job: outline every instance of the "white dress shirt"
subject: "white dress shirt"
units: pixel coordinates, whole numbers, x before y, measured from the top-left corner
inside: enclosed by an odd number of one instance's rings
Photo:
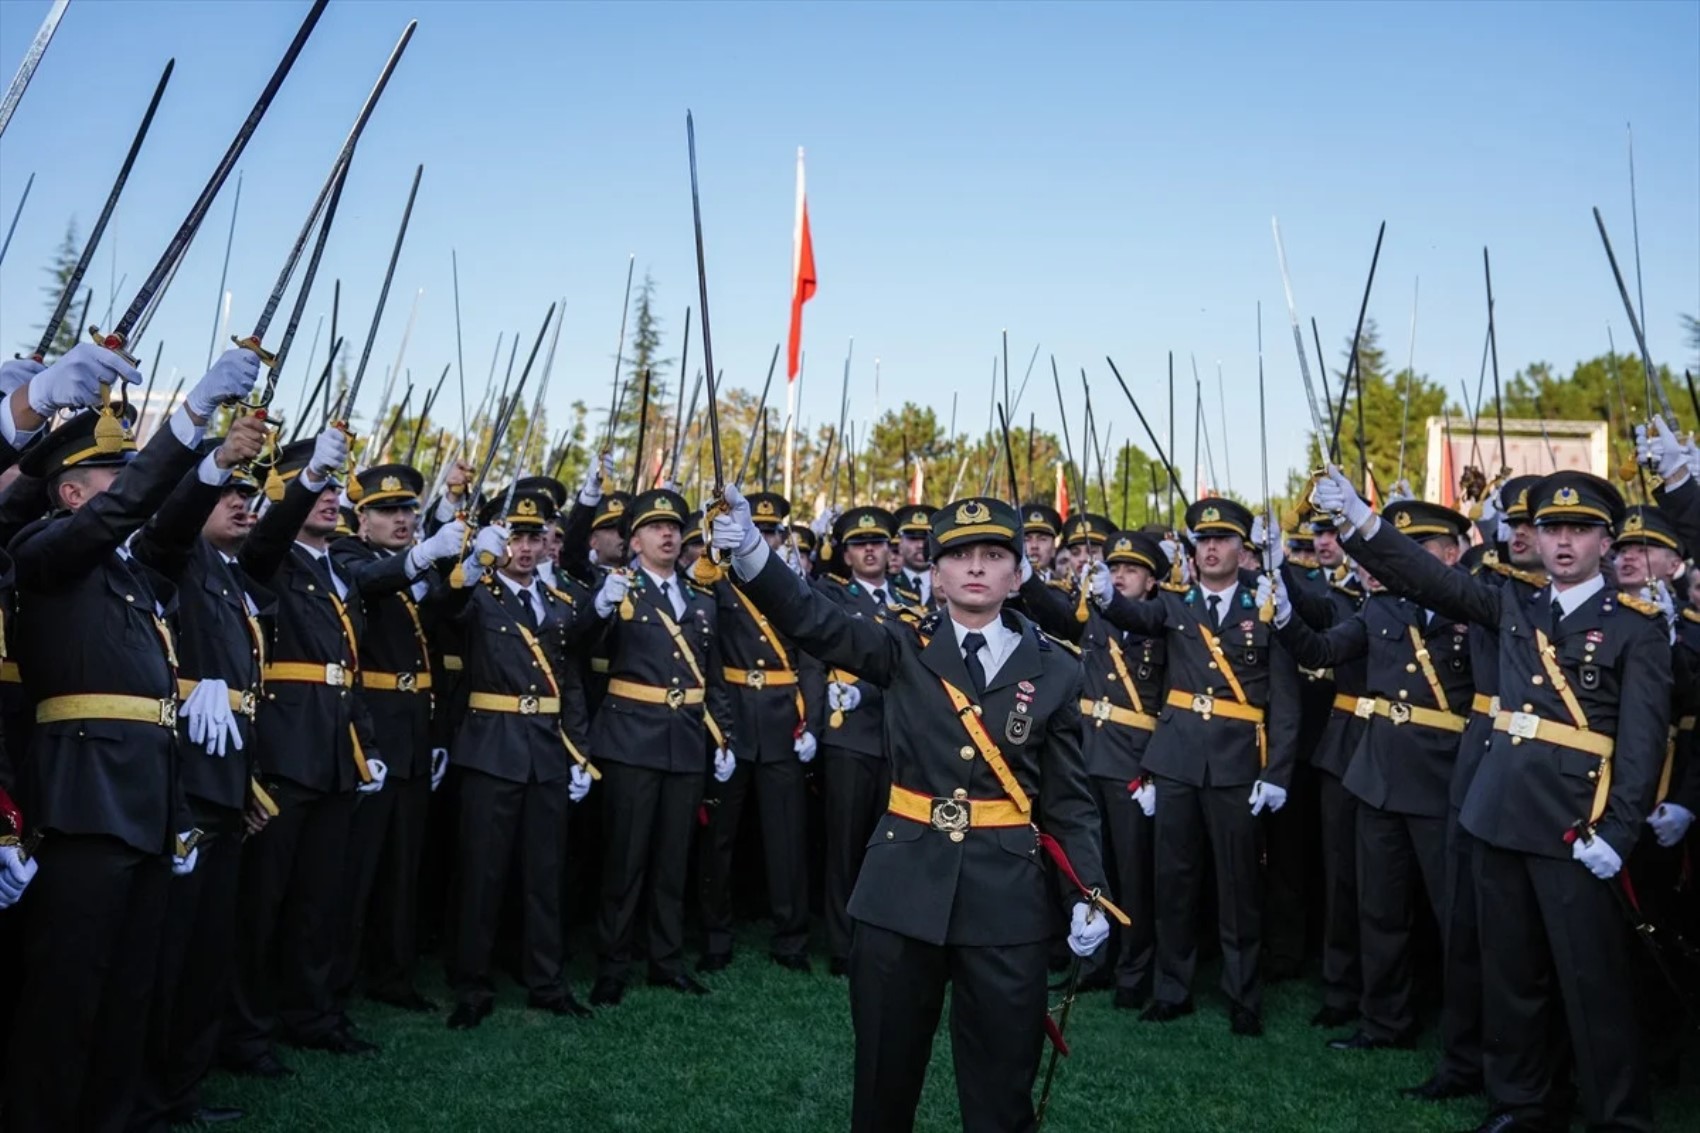
[[[327,567],[335,587],[336,593],[339,600],[346,600],[348,593],[348,586],[328,554],[328,550],[317,549],[297,540],[295,545],[315,560],[323,560]]]
[[[497,576],[504,583],[511,593],[519,597],[531,606],[537,623],[541,625],[544,620],[544,609],[541,598],[536,589],[536,580],[531,586],[522,585],[504,573],[498,571]]]
[[[1568,616],[1580,606],[1602,590],[1606,584],[1603,574],[1596,574],[1593,578],[1561,591],[1554,586],[1551,598],[1560,608],[1561,617]]]
[[[687,603],[681,591],[680,581],[677,575],[665,576],[657,574],[640,565],[640,569],[657,588],[663,588],[661,592],[667,596],[676,619],[684,617]]]
[[[1218,628],[1227,617],[1232,609],[1238,588],[1238,581],[1231,583],[1226,589],[1218,591],[1212,589],[1201,581],[1197,584],[1203,596],[1205,614],[1213,616],[1215,623],[1211,628]],[[1212,596],[1220,598],[1217,611],[1212,612],[1209,601]]]
[[[1020,635],[1004,624],[1000,616],[978,630],[973,630],[952,619],[951,623],[959,647],[967,656],[963,640],[968,633],[978,632],[984,636],[986,643],[979,651],[979,656],[988,684],[1020,643]]]

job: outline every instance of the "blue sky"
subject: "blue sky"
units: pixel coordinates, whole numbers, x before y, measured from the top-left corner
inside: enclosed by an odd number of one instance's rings
[[[1280,216],[1301,317],[1316,316],[1334,364],[1354,318],[1378,222],[1389,223],[1371,309],[1394,361],[1406,357],[1414,280],[1421,279],[1415,365],[1452,389],[1476,376],[1485,319],[1480,248],[1492,248],[1502,374],[1541,359],[1563,366],[1632,341],[1588,209],[1601,206],[1626,269],[1633,271],[1624,125],[1633,121],[1650,345],[1660,360],[1684,360],[1678,312],[1700,312],[1700,3],[1588,4],[582,4],[335,1],[249,147],[230,271],[235,330],[249,326],[354,114],[407,18],[420,27],[363,140],[295,357],[301,364],[334,277],[343,279],[343,328],[359,349],[415,163],[425,174],[362,401],[370,408],[420,288],[418,320],[404,361],[421,385],[455,355],[449,249],[458,249],[469,399],[477,400],[498,331],[533,333],[549,301],[567,299],[551,405],[605,404],[627,255],[654,274],[674,353],[684,307],[697,305],[683,113],[696,113],[716,360],[730,385],[757,388],[788,315],[795,147],[805,145],[820,291],[807,310],[802,420],[833,420],[846,339],[856,337],[852,417],[873,411],[872,359],[881,358],[881,409],[909,397],[948,413],[959,390],[961,429],[983,428],[992,357],[1007,326],[1016,380],[1035,342],[1112,393],[1103,355],[1112,354],[1151,414],[1162,414],[1164,352],[1174,349],[1189,422],[1188,354],[1197,355],[1216,432],[1215,361],[1222,360],[1238,489],[1255,493],[1256,303],[1262,300],[1274,479],[1301,460],[1305,414],[1269,223]],[[177,57],[175,76],[91,274],[101,316],[114,275],[127,276],[121,306],[152,265],[306,11],[303,2],[74,3],[0,146],[0,223],[8,221],[31,171],[37,179],[0,277],[0,337],[15,351],[44,317],[41,272],[71,215],[87,230],[166,58]],[[234,178],[214,208],[140,352],[165,341],[163,370],[200,372],[211,333]],[[48,7],[47,0],[0,0],[0,68],[8,78]],[[1123,402],[1098,403],[1120,439],[1138,427]],[[1055,401],[1036,375],[1027,404],[1054,428]],[[293,408],[306,370],[293,362],[278,403]]]

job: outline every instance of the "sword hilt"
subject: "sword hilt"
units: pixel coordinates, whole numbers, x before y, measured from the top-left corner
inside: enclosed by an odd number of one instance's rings
[[[263,347],[258,337],[251,335],[243,337],[232,336],[231,341],[238,348],[248,350],[256,355],[268,368],[276,365],[276,355]]]
[[[333,421],[331,426],[342,432],[349,441],[349,452],[348,463],[344,471],[344,490],[350,500],[357,504],[364,495],[364,490],[355,475],[356,464],[354,446],[357,436],[351,429],[348,421]]]
[[[139,367],[141,360],[125,351],[126,337],[121,332],[104,333],[92,324],[88,329],[91,341],[104,348],[113,351],[131,365]]]

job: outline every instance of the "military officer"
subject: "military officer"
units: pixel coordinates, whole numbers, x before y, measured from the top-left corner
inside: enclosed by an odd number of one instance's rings
[[[947,982],[953,990],[951,1023],[963,1124],[966,1129],[1031,1129],[1032,1091],[1044,1034],[1047,957],[1057,915],[1036,835],[1042,829],[1072,859],[1069,943],[1078,956],[1091,954],[1107,937],[1097,814],[1079,747],[1081,676],[1075,659],[1003,604],[1023,575],[1020,512],[996,499],[963,499],[933,513],[934,581],[943,606],[918,627],[857,616],[799,580],[767,547],[736,487],[727,487],[728,514],[716,518],[710,544],[732,554],[734,569],[755,605],[807,652],[884,688],[892,782],[888,812],[876,831],[850,903],[856,926],[850,961],[852,1013],[857,1042],[852,1130],[902,1131],[912,1128]]]
[[[1087,585],[1110,622],[1129,633],[1165,637],[1170,683],[1156,733],[1146,749],[1142,770],[1154,783],[1156,857],[1167,865],[1158,871],[1155,897],[1157,953],[1153,999],[1141,1016],[1162,1023],[1192,1012],[1191,986],[1196,960],[1194,939],[1198,890],[1207,847],[1214,863],[1223,964],[1222,988],[1229,1001],[1231,1031],[1244,1036],[1262,1035],[1258,958],[1262,936],[1256,816],[1284,805],[1297,739],[1297,671],[1290,655],[1259,616],[1255,577],[1238,570],[1239,554],[1251,531],[1252,515],[1235,501],[1205,496],[1187,509],[1186,522],[1193,535],[1194,582],[1183,589],[1163,589],[1157,602],[1136,601],[1114,593],[1110,572],[1101,563],[1093,566]]]
[[[1112,625],[1095,606],[1088,604],[1086,623],[1078,620],[1076,602],[1035,577],[1023,584],[1021,595],[1039,623],[1056,637],[1078,643],[1083,672],[1083,751],[1102,822],[1112,884],[1133,924],[1117,932],[1112,948],[1093,958],[1093,969],[1082,976],[1079,988],[1115,987],[1114,1005],[1127,1010],[1142,1008],[1149,997],[1154,957],[1154,785],[1142,774],[1142,758],[1155,730],[1165,682],[1167,646],[1162,636],[1129,635]],[[1105,557],[1116,592],[1132,601],[1154,600],[1171,564],[1157,539],[1143,532],[1122,531],[1110,536]]]
[[[31,819],[42,833],[23,926],[26,981],[6,1069],[7,1119],[19,1130],[122,1130],[137,1096],[171,872],[193,870],[195,835],[178,779],[176,649],[169,618],[175,605],[175,583],[137,561],[124,545],[192,470],[211,482],[229,471],[219,457],[200,453],[201,430],[220,404],[246,396],[259,372],[253,353],[234,349],[221,357],[141,452],[119,415],[85,410],[32,446],[6,496],[48,513],[10,541],[19,598],[13,641],[26,692],[35,703],[35,725],[22,759]],[[133,383],[141,377],[120,354],[82,343],[30,382],[55,388],[54,407],[98,404],[100,385]]]
[[[232,465],[223,483],[188,475],[130,543],[135,560],[178,582],[177,635],[181,783],[194,828],[201,831],[195,870],[170,881],[143,1085],[132,1127],[145,1130],[169,1123],[214,1122],[241,1116],[242,1110],[200,1106],[197,1089],[216,1059],[219,1027],[232,979],[242,838],[266,824],[270,800],[252,779],[257,745],[253,730],[266,648],[261,620],[275,614],[276,597],[243,576],[235,558],[254,521],[252,506],[260,486],[243,462],[259,455],[269,426],[256,416],[235,420],[229,437],[204,441],[206,452],[236,446],[217,458]]]
[[[640,494],[621,515],[634,557],[632,569],[607,572],[591,607],[603,626],[600,646],[609,658],[608,692],[592,723],[591,746],[603,773],[603,816],[606,851],[598,925],[598,975],[591,994],[592,1005],[614,1005],[621,1002],[635,953],[640,911],[644,914],[642,953],[648,957],[650,983],[694,995],[709,991],[683,969],[683,908],[691,836],[710,767],[718,783],[732,778],[738,741],[716,629],[719,609],[713,592],[699,587],[677,569],[683,521],[691,509],[677,493],[660,488]]]
[[[840,976],[848,974],[853,924],[847,907],[871,836],[888,803],[890,779],[884,739],[883,690],[847,670],[835,668],[828,673],[826,723],[819,740],[825,777],[825,840],[824,901],[826,934],[831,974]],[[836,519],[831,540],[851,576],[848,580],[825,574],[814,583],[822,593],[855,614],[879,623],[899,617],[905,606],[893,591],[887,573],[890,540],[895,532],[896,518],[882,507],[865,506],[852,508]]]
[[[1475,622],[1499,638],[1500,703],[1491,743],[1464,800],[1461,823],[1477,840],[1474,864],[1482,936],[1486,1086],[1495,1108],[1482,1130],[1563,1128],[1569,1123],[1560,1028],[1567,1029],[1585,1119],[1598,1128],[1652,1130],[1651,1102],[1629,973],[1633,963],[1629,930],[1611,889],[1650,812],[1664,753],[1670,709],[1670,631],[1657,605],[1608,589],[1600,567],[1625,508],[1615,487],[1585,472],[1558,472],[1537,482],[1528,497],[1550,586],[1530,591],[1489,585],[1446,567],[1376,516],[1338,472],[1332,469],[1312,493],[1315,504],[1353,524],[1346,548],[1390,588],[1448,617]]]
[[[1370,594],[1355,616],[1319,634],[1294,616],[1285,585],[1276,575],[1276,623],[1282,640],[1302,667],[1327,668],[1358,658],[1367,659],[1367,690],[1353,712],[1367,723],[1343,784],[1358,800],[1356,857],[1363,987],[1358,1028],[1351,1037],[1329,1041],[1334,1050],[1362,1050],[1409,1045],[1418,1024],[1413,985],[1412,935],[1417,901],[1425,896],[1439,923],[1442,916],[1449,783],[1473,688],[1468,639],[1470,627],[1384,591]],[[1381,517],[1450,568],[1457,565],[1461,551],[1459,540],[1470,524],[1463,515],[1437,504],[1408,500],[1388,505]]]
[[[245,575],[276,593],[278,604],[258,723],[260,783],[281,812],[245,845],[240,877],[236,981],[221,1037],[221,1060],[234,1073],[275,1079],[290,1074],[274,1051],[274,1040],[338,1054],[371,1053],[377,1046],[354,1036],[336,1002],[332,986],[346,915],[344,875],[355,797],[382,789],[386,769],[372,736],[366,707],[353,695],[364,616],[359,595],[328,553],[338,521],[341,472],[348,458],[348,436],[331,426],[317,436],[282,447],[265,483],[272,501],[242,545],[237,561]]]
[[[1083,511],[1071,516],[1062,526],[1062,539],[1069,552],[1073,570],[1077,573],[1090,563],[1103,563],[1105,545],[1116,531],[1115,525],[1105,516]]]
[[[1023,529],[1025,554],[1035,573],[1045,582],[1051,581],[1057,546],[1063,528],[1063,521],[1055,509],[1042,503],[1034,502],[1023,506]]]
[[[499,493],[482,507],[474,554],[461,565],[465,584],[447,610],[465,626],[467,711],[453,745],[451,761],[459,776],[459,880],[453,949],[449,964],[456,1005],[447,1022],[451,1030],[476,1028],[493,1010],[491,960],[509,865],[517,857],[521,877],[523,914],[521,974],[531,1007],[557,1015],[583,1017],[589,1014],[564,983],[561,902],[569,804],[585,798],[594,774],[585,754],[587,723],[577,667],[567,661],[568,646],[592,626],[559,593],[540,584],[535,568],[544,548],[544,531],[555,514],[553,499],[543,490],[518,491]]]
[[[683,536],[678,564],[679,570],[688,574],[705,549],[705,544],[702,529],[700,512],[694,511],[685,519]]]
[[[908,593],[917,596],[916,604],[927,609],[935,609],[938,604],[933,597],[930,561],[930,539],[932,507],[926,504],[909,505],[898,513],[898,534],[894,567],[898,576],[897,580]]]
[[[366,709],[387,769],[386,789],[359,801],[351,818],[346,905],[349,927],[333,979],[339,1001],[345,1001],[360,973],[365,973],[367,997],[410,1011],[436,1010],[414,987],[420,870],[432,784],[439,772],[432,737],[434,677],[428,629],[447,584],[432,566],[460,558],[466,525],[453,518],[422,542],[416,540],[423,475],[404,464],[381,464],[359,473],[358,536],[337,539],[330,551],[334,567],[358,595],[366,616],[359,644],[358,696]]]
[[[741,744],[733,776],[713,790],[718,802],[710,808],[699,857],[700,896],[706,943],[698,970],[713,973],[730,965],[733,947],[732,892],[733,853],[745,799],[753,791],[758,801],[773,933],[769,954],[774,962],[793,971],[808,972],[808,879],[805,768],[816,757],[825,685],[819,668],[779,634],[729,579],[715,586],[718,643]],[[785,535],[791,505],[778,493],[760,492],[749,497],[755,521],[771,549],[790,551]]]

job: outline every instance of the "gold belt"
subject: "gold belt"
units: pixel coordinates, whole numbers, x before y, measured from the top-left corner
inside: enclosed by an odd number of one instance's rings
[[[227,688],[228,702],[232,711],[253,719],[257,711],[258,693],[253,690],[239,690]],[[178,701],[186,700],[192,691],[200,684],[199,680],[178,678]]]
[[[1083,716],[1092,719],[1099,728],[1107,721],[1153,732],[1157,724],[1157,717],[1112,704],[1106,696],[1095,700],[1083,698],[1079,701],[1079,708]]]
[[[354,670],[339,663],[275,662],[264,667],[263,680],[268,682],[302,683],[344,688],[352,687],[355,680]]]
[[[1364,717],[1370,714],[1373,710],[1373,698],[1364,698],[1343,694],[1337,694],[1332,701],[1334,710],[1355,716]],[[1366,703],[1370,706],[1367,710],[1361,708],[1362,703]]]
[[[479,692],[469,693],[468,708],[478,710],[522,715],[559,714],[561,706],[559,698],[554,696],[514,695]]]
[[[645,685],[622,679],[614,679],[609,682],[608,692],[612,695],[644,703],[665,705],[675,709],[685,705],[695,705],[703,703],[705,696],[702,688],[665,688]]]
[[[464,662],[462,657],[458,655],[452,655],[444,654],[441,659],[442,667],[445,672],[455,672],[462,671],[464,667]]]
[[[756,691],[768,686],[783,687],[794,686],[798,679],[796,673],[788,669],[768,670],[742,670],[728,667],[722,670],[724,678],[729,684],[745,686]]]
[[[1467,721],[1465,717],[1434,709],[1376,698],[1373,702],[1372,710],[1374,715],[1387,718],[1396,726],[1412,724],[1458,733],[1464,732]]]
[[[17,661],[8,659],[0,661],[0,683],[21,684],[21,675]]]
[[[1608,761],[1612,757],[1615,742],[1611,736],[1544,719],[1529,713],[1502,711],[1495,716],[1494,731],[1510,733],[1515,744],[1525,740],[1535,740],[1586,753]]]
[[[35,721],[40,724],[80,720],[111,720],[152,724],[167,728],[175,727],[178,704],[174,698],[155,698],[110,694],[75,694],[44,699],[36,705]]]
[[[432,686],[432,676],[430,672],[410,673],[390,673],[361,670],[358,675],[361,686],[369,689],[410,693],[430,690]]]
[[[1166,702],[1169,706],[1192,711],[1208,719],[1214,715],[1261,724],[1265,717],[1264,709],[1243,704],[1235,700],[1208,695],[1191,693],[1176,689],[1167,694]]]
[[[1697,717],[1692,715],[1681,717],[1677,723],[1676,730],[1679,732],[1691,732],[1695,730]]]
[[[903,818],[928,825],[933,829],[948,834],[953,841],[961,842],[969,828],[1010,828],[1030,825],[1030,819],[1009,799],[967,799],[965,790],[957,789],[951,797],[934,797],[893,785],[889,795],[889,812]]]
[[[604,657],[594,657],[590,659],[589,666],[590,672],[601,675],[605,675],[609,673],[611,668],[611,659]]]
[[[1492,717],[1497,716],[1499,712],[1499,697],[1486,695],[1477,693],[1473,695],[1471,707],[1473,712]]]

